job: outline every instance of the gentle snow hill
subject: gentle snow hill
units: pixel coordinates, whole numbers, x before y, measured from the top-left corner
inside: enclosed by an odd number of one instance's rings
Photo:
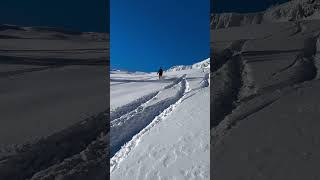
[[[320,21],[316,15],[319,14],[319,1],[293,1],[270,8],[266,12],[278,12],[277,23],[272,22],[257,24],[243,24],[239,26],[216,29],[212,29],[211,50],[212,65],[211,97],[211,179],[260,179],[277,180],[288,179],[292,180],[309,179],[320,179],[320,174],[317,168],[319,162],[320,152],[319,141],[320,137],[319,128],[320,104],[318,98],[320,90],[319,81],[320,60],[319,56],[320,42],[319,38],[320,32]],[[286,15],[297,17],[291,21]],[[305,18],[299,18],[302,12]],[[296,12],[296,5],[300,10]],[[306,4],[302,8],[301,4]],[[312,15],[316,19],[311,19]]]
[[[110,135],[111,155],[114,156],[110,159],[111,169],[111,179],[133,180],[168,179],[186,179],[209,180],[209,124],[210,120],[209,111],[209,69],[210,63],[208,59],[192,66],[188,66],[185,70],[174,67],[164,73],[164,79],[159,81],[156,73],[141,74],[137,73],[131,73],[115,74],[111,75],[111,96],[111,106],[116,106],[116,101],[121,101],[123,105],[117,107],[111,113],[111,124]],[[123,85],[127,86],[125,92],[121,92],[117,87]],[[134,99],[125,94],[140,94]],[[122,84],[118,84],[118,80],[122,80]],[[148,85],[151,88],[143,88]],[[144,89],[139,91],[140,87]]]

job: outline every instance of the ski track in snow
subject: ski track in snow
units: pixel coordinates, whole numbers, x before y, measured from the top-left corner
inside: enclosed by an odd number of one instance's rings
[[[180,85],[180,88],[177,93],[173,97],[165,99],[153,105],[145,107],[143,106],[148,104],[152,99],[156,99],[157,95],[134,110],[120,117],[119,120],[115,120],[111,126],[110,141],[113,142],[117,139],[117,143],[119,138],[119,133],[115,133],[115,138],[113,138],[112,131],[118,122],[120,126],[122,125],[131,118],[132,119],[131,123],[136,123],[135,121],[140,118],[145,120],[143,126],[147,126],[136,134],[135,130],[142,128],[131,128],[131,132],[134,132],[134,135],[131,140],[121,147],[121,148],[110,160],[110,172],[113,172],[119,165],[128,155],[134,147],[135,148],[139,143],[141,138],[147,133],[156,125],[163,120],[172,113],[177,106],[182,102],[182,100],[190,90],[189,84],[185,77],[187,76],[183,74],[183,76],[179,78],[172,84],[167,86],[161,91],[160,90],[158,94],[168,89],[176,87],[178,85]],[[127,123],[124,125],[130,128],[133,125]],[[127,130],[123,130],[121,127],[118,132],[127,132]],[[150,123],[144,119],[152,118],[151,123]],[[113,147],[111,143],[111,154]],[[124,135],[128,135],[131,133],[127,133]],[[169,164],[169,160],[165,162]],[[137,123],[138,124],[141,126],[141,123]]]
[[[126,115],[129,112],[136,111],[141,105],[146,103],[150,100],[157,96],[161,90],[160,91],[154,92],[139,98],[127,104],[117,108],[116,109],[111,111],[110,116],[111,122],[121,118],[121,117]],[[163,89],[168,89],[174,86],[179,83],[182,79],[182,77],[180,78],[176,78],[173,82],[173,83],[169,85],[164,87]]]

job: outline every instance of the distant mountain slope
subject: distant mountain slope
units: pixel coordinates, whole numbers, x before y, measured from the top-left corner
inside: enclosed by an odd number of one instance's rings
[[[192,65],[180,65],[174,66],[170,68],[167,70],[165,71],[167,72],[171,72],[184,70],[193,69],[209,68],[210,68],[210,58],[207,59],[202,61],[194,64]]]

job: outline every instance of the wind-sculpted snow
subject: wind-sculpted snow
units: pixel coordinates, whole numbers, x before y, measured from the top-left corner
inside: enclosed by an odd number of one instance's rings
[[[212,34],[211,45],[213,53],[211,55],[213,60],[221,60],[213,63],[211,83],[211,93],[213,97],[211,101],[211,121],[214,125],[211,130],[211,179],[266,179],[270,180],[291,179],[319,179],[320,175],[315,167],[320,156],[318,142],[320,135],[317,129],[319,113],[318,107],[320,103],[317,98],[320,91],[319,80],[319,45],[320,25],[319,20],[311,20],[311,18],[318,18],[320,1],[294,0],[284,4],[267,9],[260,24],[243,24],[236,27],[226,27],[218,29],[212,29]],[[238,47],[232,46],[235,42],[242,42]],[[229,104],[224,107],[220,104]],[[231,66],[236,61],[237,65]],[[220,107],[223,111],[218,111]]]

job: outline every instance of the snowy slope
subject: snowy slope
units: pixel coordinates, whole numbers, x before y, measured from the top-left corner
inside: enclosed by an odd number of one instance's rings
[[[158,87],[152,91],[144,91],[145,95],[134,100],[128,99],[127,104],[117,108],[111,112],[110,146],[112,158],[110,160],[111,168],[110,166],[111,179],[167,179],[209,179],[209,89],[209,71],[206,67],[210,66],[207,60],[194,65],[195,68],[184,70],[181,69],[164,73],[165,79],[158,81],[155,73],[145,74],[142,76],[138,74],[132,74],[128,75],[127,79],[140,79],[151,86]],[[118,90],[111,86],[111,95],[113,92],[114,103],[117,98],[123,99],[121,93],[116,95]],[[130,86],[140,86],[135,81]],[[203,67],[199,64],[207,64]],[[134,93],[135,89],[131,89],[132,93]],[[111,80],[115,75],[111,75]]]
[[[35,179],[89,179],[105,179],[107,175],[105,170],[106,164],[107,148],[105,139],[108,130],[105,122],[109,118],[108,92],[108,67],[109,61],[108,34],[96,33],[76,32],[57,28],[39,27],[22,27],[11,25],[0,25],[0,100],[1,115],[0,160],[0,179],[16,180]]]
[[[285,4],[271,8],[265,11],[279,10],[279,18],[275,19],[276,23],[271,22],[258,24],[242,25],[235,27],[212,29],[211,49],[212,66],[211,83],[211,93],[212,97],[211,102],[211,179],[262,179],[275,180],[288,179],[292,180],[307,179],[320,179],[320,174],[317,168],[319,160],[319,143],[320,134],[318,130],[320,113],[318,108],[320,104],[318,100],[319,84],[319,48],[320,20],[308,18],[310,17],[293,19],[288,23],[289,11],[295,12],[295,5],[306,4],[298,14],[291,14],[295,17],[301,13],[307,13],[304,9],[309,7],[314,15],[319,13],[318,7],[319,1],[291,1]],[[310,7],[314,4],[314,10]]]

